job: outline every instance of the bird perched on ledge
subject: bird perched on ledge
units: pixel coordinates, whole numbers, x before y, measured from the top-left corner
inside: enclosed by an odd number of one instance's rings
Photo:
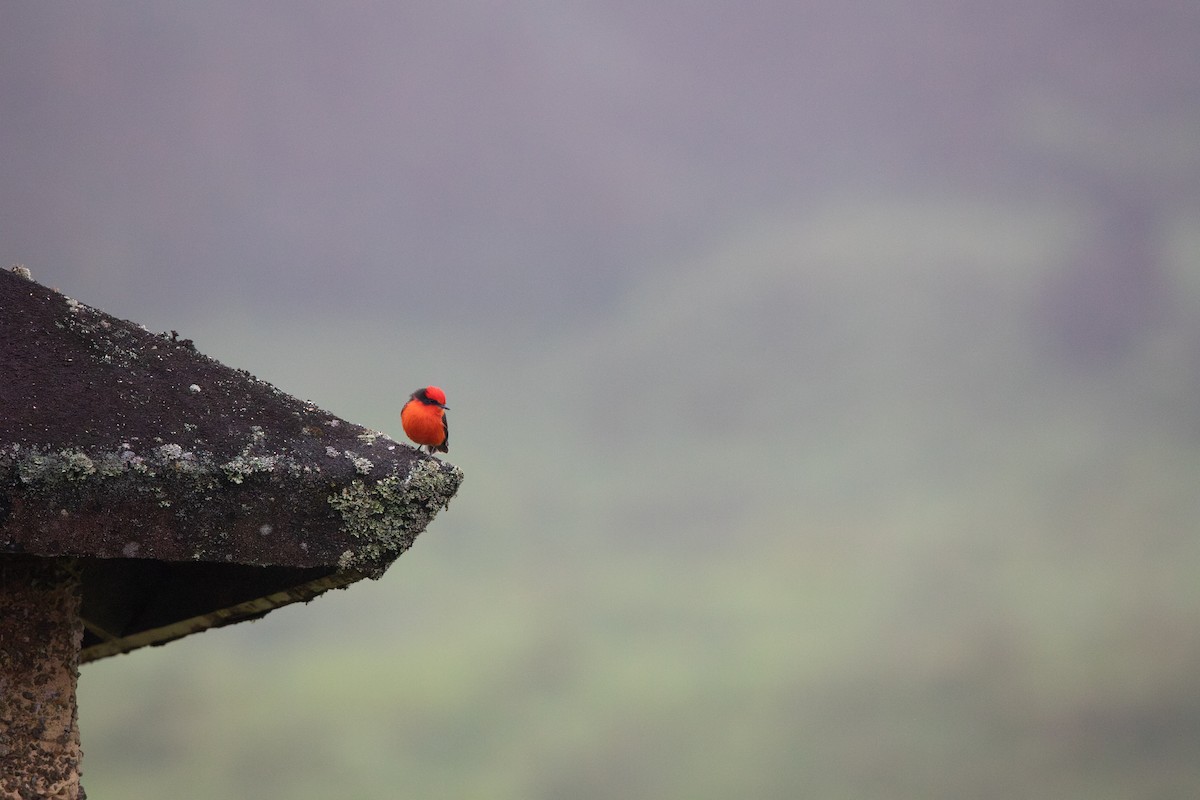
[[[430,454],[437,452],[448,452],[448,425],[445,413],[447,409],[445,393],[437,386],[429,386],[413,392],[401,412],[401,420],[404,431],[414,442],[427,448]]]

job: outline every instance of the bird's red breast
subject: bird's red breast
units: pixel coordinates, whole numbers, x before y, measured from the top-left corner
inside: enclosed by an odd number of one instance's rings
[[[404,431],[416,444],[428,447],[430,452],[448,452],[448,425],[445,414],[445,394],[440,388],[432,386],[414,392],[401,411],[401,420]]]

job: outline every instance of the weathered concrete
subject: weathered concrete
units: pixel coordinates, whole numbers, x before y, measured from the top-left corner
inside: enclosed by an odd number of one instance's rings
[[[80,742],[75,699],[79,649],[83,631],[79,613],[81,583],[70,562],[64,560],[0,555],[0,800],[32,800],[43,798],[70,800],[84,797],[80,783]]]

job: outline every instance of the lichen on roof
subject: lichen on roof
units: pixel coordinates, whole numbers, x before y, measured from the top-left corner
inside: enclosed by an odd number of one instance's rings
[[[371,573],[388,553],[405,551],[438,511],[447,506],[462,479],[461,471],[456,467],[429,459],[417,462],[407,476],[392,476],[370,484],[358,479],[329,497],[330,505],[340,514],[345,528],[359,543],[359,547],[345,550],[339,558],[340,568]]]

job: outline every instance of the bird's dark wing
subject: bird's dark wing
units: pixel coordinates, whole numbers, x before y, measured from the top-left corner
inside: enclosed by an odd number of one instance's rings
[[[448,427],[448,417],[444,412],[442,415],[444,438],[441,444],[437,449],[441,452],[448,452],[448,442],[449,438]]]

